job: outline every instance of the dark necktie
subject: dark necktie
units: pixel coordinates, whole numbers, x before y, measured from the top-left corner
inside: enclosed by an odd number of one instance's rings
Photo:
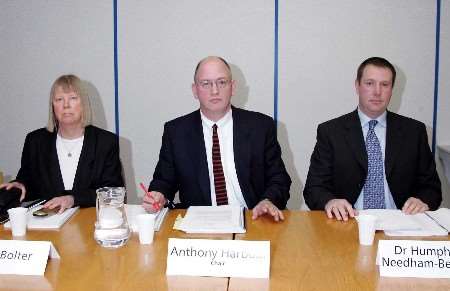
[[[383,162],[381,148],[379,141],[375,133],[374,129],[378,121],[373,119],[369,123],[369,128],[366,140],[366,147],[368,158],[368,173],[365,184],[363,189],[364,193],[363,206],[364,209],[385,209],[384,177]]]
[[[212,160],[213,166],[214,184],[215,188],[216,198],[217,205],[227,205],[228,203],[227,193],[225,179],[222,165],[221,160],[220,146],[217,131],[217,126],[215,123],[212,128],[213,128],[212,145]]]

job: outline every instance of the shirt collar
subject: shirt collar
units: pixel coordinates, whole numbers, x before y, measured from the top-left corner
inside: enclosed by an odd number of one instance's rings
[[[224,127],[231,119],[232,121],[232,110],[230,107],[230,110],[219,120],[215,122],[209,119],[200,111],[202,123],[207,127],[211,129],[214,124],[215,124],[219,127],[218,128]]]
[[[374,119],[369,117],[360,110],[358,106],[358,114],[361,124],[362,127],[368,126],[369,121]],[[386,121],[387,111],[385,110],[382,114],[375,119],[376,120],[378,121],[378,125],[379,125],[385,128],[386,126]]]

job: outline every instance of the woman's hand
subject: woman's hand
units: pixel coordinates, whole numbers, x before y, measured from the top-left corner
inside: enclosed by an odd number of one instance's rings
[[[71,208],[74,204],[74,197],[71,195],[64,195],[66,196],[62,196],[56,197],[47,202],[43,205],[43,208],[54,209],[59,207],[59,209],[58,214],[62,213],[66,209]]]
[[[4,183],[0,185],[0,189],[6,188],[6,190],[10,190],[12,188],[17,188],[21,190],[21,192],[20,201],[21,201],[25,198],[26,192],[25,186],[22,183],[18,182],[11,182],[7,183]]]

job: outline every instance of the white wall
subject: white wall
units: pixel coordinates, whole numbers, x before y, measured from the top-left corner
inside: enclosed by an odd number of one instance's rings
[[[436,1],[409,0],[397,1],[382,0],[376,1],[347,0],[337,1],[279,1],[279,139],[283,149],[283,156],[294,182],[289,208],[299,208],[302,202],[301,194],[315,140],[316,128],[319,123],[355,109],[357,100],[353,86],[356,68],[363,59],[375,55],[383,56],[392,61],[398,70],[398,79],[390,110],[424,121],[431,135],[433,108]],[[125,169],[130,202],[138,202],[141,195],[135,187],[138,182],[148,183],[157,161],[164,122],[195,110],[197,106],[190,89],[194,67],[199,60],[208,55],[223,55],[232,65],[233,73],[240,87],[233,101],[235,105],[273,115],[274,17],[274,0],[229,1],[136,1],[118,1],[119,115],[122,159]],[[0,1],[0,168],[9,179],[17,174],[25,133],[46,125],[48,94],[52,81],[61,74],[76,73],[89,84],[95,110],[96,124],[114,132],[113,1],[16,1]],[[450,84],[450,60],[446,53],[450,48],[450,7],[448,1],[442,1],[440,88],[437,132],[438,144],[450,144]],[[449,196],[448,183],[444,182],[444,192]]]
[[[46,125],[48,116],[48,104],[50,87],[54,80],[62,74],[75,73],[83,79],[89,90],[95,110],[95,122],[103,127],[114,131],[113,21],[111,1],[34,1],[18,0],[0,2],[0,128],[0,167],[5,174],[5,180],[15,177],[19,168],[22,148],[26,133]]]

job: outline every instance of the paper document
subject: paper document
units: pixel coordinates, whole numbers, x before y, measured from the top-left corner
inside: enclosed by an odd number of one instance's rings
[[[446,229],[448,233],[449,231],[450,233],[450,209],[446,208],[441,208],[435,211],[427,211],[426,214],[430,217],[437,223],[442,227]]]
[[[146,210],[141,206],[143,205],[138,205],[126,204],[125,207],[126,214],[127,218],[130,228],[133,232],[137,232],[138,230],[137,223],[136,219],[137,215],[147,213]],[[154,229],[155,231],[159,231],[165,217],[168,212],[169,208],[162,208],[161,210],[157,212],[157,215],[155,221]]]
[[[75,207],[67,209],[61,214],[55,214],[43,217],[36,217],[32,215],[34,211],[39,210],[44,205],[40,205],[32,208],[31,207],[27,213],[28,218],[27,219],[27,229],[53,229],[57,230],[71,217],[78,211],[79,207]],[[10,229],[11,227],[10,222],[7,222],[4,226],[5,228]]]
[[[188,233],[246,233],[245,226],[244,207],[225,205],[223,206],[193,206],[189,207],[184,218],[179,226],[180,229]]]
[[[411,215],[404,214],[401,210],[391,209],[368,209],[359,211],[360,214],[370,214],[377,217],[376,229],[384,231],[386,235],[391,236],[444,236],[448,235],[448,231],[443,228],[429,217],[426,213],[422,213]]]

